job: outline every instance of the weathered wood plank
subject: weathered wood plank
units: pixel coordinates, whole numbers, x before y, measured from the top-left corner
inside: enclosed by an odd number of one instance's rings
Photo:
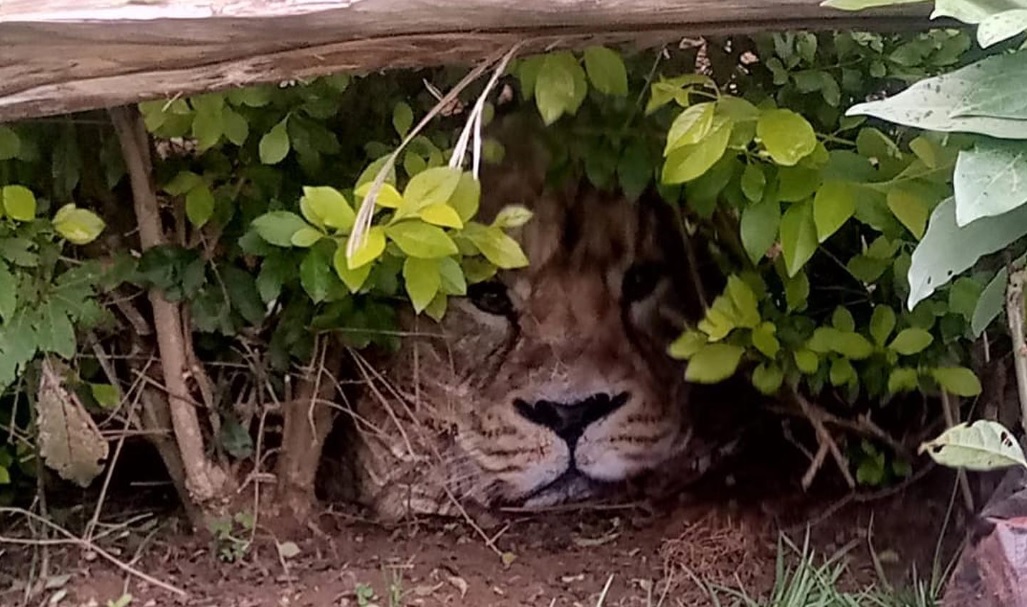
[[[631,39],[652,43],[698,33],[746,32],[800,28],[854,28],[894,29],[926,24],[926,6],[853,14],[821,8],[816,0],[422,0],[0,0],[0,121],[104,107],[159,97],[319,75],[333,72],[474,62],[521,39],[532,38],[533,46],[578,45],[598,34],[616,42]]]

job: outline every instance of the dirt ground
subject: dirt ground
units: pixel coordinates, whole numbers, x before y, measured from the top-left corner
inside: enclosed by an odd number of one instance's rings
[[[844,491],[829,489],[805,495],[790,480],[734,478],[734,482],[712,481],[671,503],[658,506],[631,505],[544,513],[503,513],[483,529],[462,521],[420,521],[389,529],[367,522],[356,509],[328,505],[310,525],[306,538],[294,543],[280,542],[258,520],[251,544],[231,563],[218,558],[229,551],[229,543],[213,545],[182,534],[181,517],[154,504],[174,502],[172,496],[139,500],[148,508],[133,507],[105,517],[97,545],[136,570],[188,593],[182,597],[127,573],[99,555],[77,547],[53,546],[46,591],[25,602],[25,579],[40,579],[35,570],[39,549],[0,544],[0,605],[190,606],[219,607],[404,605],[587,606],[710,605],[696,580],[733,587],[742,584],[751,595],[767,592],[773,580],[777,538],[782,531],[801,544],[807,525],[811,525],[813,545],[824,555],[847,549],[849,568],[846,585],[861,586],[877,581],[870,546],[898,585],[914,566],[928,576],[951,495],[953,475],[937,469],[906,489],[880,492],[871,499],[846,497]],[[74,518],[87,519],[92,510],[73,506],[65,514],[70,529]],[[942,555],[950,558],[960,534],[956,520]],[[250,533],[240,527],[233,535],[246,539]],[[127,593],[131,602],[116,602]]]

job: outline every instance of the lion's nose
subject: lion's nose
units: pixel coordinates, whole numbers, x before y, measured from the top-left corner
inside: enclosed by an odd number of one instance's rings
[[[532,404],[520,399],[515,399],[514,406],[518,413],[529,421],[552,430],[570,445],[574,446],[587,427],[607,416],[627,403],[629,396],[625,391],[616,395],[604,393],[595,394],[584,399],[567,403],[540,399]]]

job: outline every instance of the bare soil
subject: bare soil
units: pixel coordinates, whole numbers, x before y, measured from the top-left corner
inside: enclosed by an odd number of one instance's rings
[[[765,470],[734,478],[734,482],[710,481],[672,503],[583,509],[543,513],[501,513],[484,526],[456,520],[424,520],[388,529],[365,520],[357,509],[326,505],[293,547],[258,520],[253,543],[233,563],[218,559],[224,548],[183,533],[181,518],[173,511],[160,511],[152,498],[143,501],[154,515],[125,524],[148,510],[129,506],[105,517],[107,535],[96,544],[134,568],[188,593],[184,598],[133,577],[101,557],[79,547],[56,546],[50,550],[49,589],[25,602],[25,580],[38,580],[38,547],[0,545],[0,605],[108,605],[129,592],[132,605],[218,607],[402,605],[589,606],[710,605],[695,580],[737,588],[740,583],[752,595],[764,594],[772,585],[777,539],[782,531],[801,544],[808,525],[817,551],[827,555],[845,549],[850,568],[844,583],[858,588],[879,581],[871,561],[871,546],[898,586],[913,568],[928,576],[948,508],[954,476],[946,470],[935,470],[907,488],[870,499],[845,498],[846,492],[831,488],[807,495],[794,487],[794,471],[778,474]],[[942,547],[943,565],[956,549],[962,526],[957,520]],[[140,500],[139,495],[123,497],[125,504]],[[80,507],[82,520],[91,514]],[[174,501],[164,493],[163,504]]]

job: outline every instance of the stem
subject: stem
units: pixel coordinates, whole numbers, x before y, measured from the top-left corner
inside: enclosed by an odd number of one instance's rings
[[[1022,265],[1009,272],[1006,296],[1006,308],[1008,324],[1013,344],[1014,364],[1021,414],[1021,424],[1027,431],[1027,339],[1024,328],[1024,286],[1027,281],[1027,270]]]
[[[155,289],[148,293],[151,304],[165,388],[168,395],[172,425],[184,466],[186,486],[192,499],[199,504],[208,503],[222,493],[227,479],[222,470],[212,465],[205,453],[204,439],[196,411],[192,405],[186,380],[188,373],[186,338],[180,308],[165,299],[162,293]],[[154,188],[148,136],[137,108],[125,106],[111,109],[110,113],[118,136],[126,168],[130,177],[134,208],[138,225],[141,248],[144,251],[167,242],[162,228],[159,205]]]

